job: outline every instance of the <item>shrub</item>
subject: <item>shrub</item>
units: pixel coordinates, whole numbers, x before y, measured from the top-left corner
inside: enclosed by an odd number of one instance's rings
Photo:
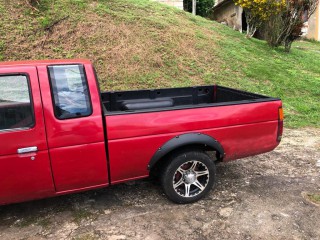
[[[276,15],[272,15],[265,25],[265,37],[269,45],[273,47],[277,47],[283,45],[288,53],[289,52],[293,41],[301,37],[304,24],[310,17],[315,11],[319,0],[287,0],[286,7],[280,14]]]
[[[244,9],[246,13],[247,29],[247,37],[252,37],[258,28],[266,21],[272,16],[278,14],[284,10],[286,5],[286,0],[234,0],[235,4],[240,6]]]

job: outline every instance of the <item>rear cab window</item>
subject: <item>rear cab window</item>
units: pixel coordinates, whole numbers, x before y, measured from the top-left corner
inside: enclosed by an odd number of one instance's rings
[[[61,120],[75,118],[84,117],[88,116],[92,114],[92,108],[88,86],[87,80],[84,69],[84,65],[55,65],[53,66],[48,66],[49,75],[52,94],[54,111],[56,118],[61,119]]]
[[[34,117],[31,98],[29,82],[27,76],[23,75],[0,75],[0,131],[4,130],[19,129],[32,128],[34,125]]]

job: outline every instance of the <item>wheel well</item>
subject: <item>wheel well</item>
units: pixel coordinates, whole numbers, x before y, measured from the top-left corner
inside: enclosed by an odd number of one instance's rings
[[[170,160],[170,156],[177,155],[183,152],[188,151],[193,151],[198,150],[208,152],[216,152],[215,157],[216,158],[212,160],[215,161],[220,161],[221,159],[219,156],[220,154],[216,149],[210,146],[203,144],[188,144],[190,145],[186,145],[176,148],[162,156],[150,170],[150,176],[157,177],[158,177],[162,170],[167,164]]]

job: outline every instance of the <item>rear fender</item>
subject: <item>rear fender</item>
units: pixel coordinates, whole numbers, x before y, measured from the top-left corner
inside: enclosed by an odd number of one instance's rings
[[[207,148],[213,150],[217,151],[217,157],[218,159],[222,159],[224,155],[224,150],[219,142],[213,138],[205,134],[197,133],[187,133],[189,134],[185,134],[179,135],[166,142],[163,146],[158,149],[158,150],[153,156],[150,161],[148,165],[148,170],[149,170],[163,157],[169,153],[179,148],[190,145],[202,145]]]

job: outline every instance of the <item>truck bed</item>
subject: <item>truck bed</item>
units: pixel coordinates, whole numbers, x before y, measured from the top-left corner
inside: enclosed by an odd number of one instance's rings
[[[166,110],[194,108],[213,106],[219,106],[241,104],[256,102],[261,102],[278,100],[278,99],[229,88],[216,85],[211,86],[199,86],[195,87],[173,88],[164,89],[144,90],[123,91],[103,92],[101,94],[103,104],[108,114],[118,114],[132,112],[148,112]]]

